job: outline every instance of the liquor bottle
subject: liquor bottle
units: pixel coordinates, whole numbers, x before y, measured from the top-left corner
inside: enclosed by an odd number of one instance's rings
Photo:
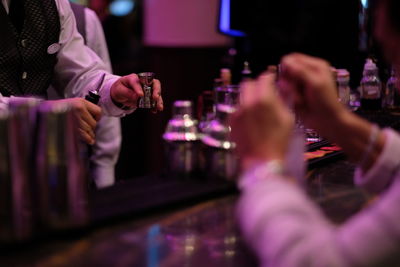
[[[384,99],[384,107],[387,109],[393,109],[397,107],[399,107],[400,101],[399,96],[399,89],[397,84],[398,82],[397,78],[395,74],[395,71],[392,67],[391,76],[387,82],[385,90]]]
[[[222,68],[220,71],[220,77],[222,84],[222,86],[228,86],[232,84],[232,74],[230,69],[226,68]]]
[[[249,62],[247,61],[245,61],[243,67],[243,69],[241,73],[241,77],[242,81],[249,79],[251,79],[252,72],[250,68]]]
[[[350,89],[349,85],[350,77],[350,73],[345,69],[338,69],[337,72],[337,83],[338,89],[339,101],[346,106],[349,106],[350,96]]]
[[[381,109],[382,105],[381,96],[382,84],[379,78],[378,69],[376,65],[372,60],[373,59],[368,58],[364,66],[363,77],[361,81],[361,108],[365,110],[377,110]]]
[[[210,122],[214,119],[215,115],[215,103],[214,98],[215,100],[214,92],[212,91],[207,91],[209,90],[201,92],[203,93],[198,97],[198,117],[200,121],[199,126],[199,128],[200,132],[204,132],[204,131],[208,126]]]

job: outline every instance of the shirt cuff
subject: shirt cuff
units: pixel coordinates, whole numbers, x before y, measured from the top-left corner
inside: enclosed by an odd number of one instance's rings
[[[397,156],[400,148],[400,137],[394,130],[390,129],[382,130],[386,137],[386,141],[382,152],[372,167],[364,174],[359,166],[355,169],[354,181],[356,185],[360,186],[373,193],[381,192],[385,189],[390,185],[395,176],[395,175],[399,168],[400,164],[400,157]]]
[[[111,75],[109,76],[108,76],[104,83],[101,90],[100,91],[100,105],[103,109],[105,115],[116,117],[122,117],[135,111],[137,109],[136,108],[125,110],[118,107],[114,104],[111,97],[110,92],[112,86],[120,77],[115,75]]]
[[[96,185],[99,189],[107,187],[114,185],[115,181],[115,170],[113,166],[94,166],[91,171],[91,174],[94,180]]]
[[[259,183],[260,181],[274,177],[283,176],[284,174],[284,170],[283,166],[281,162],[277,160],[273,160],[271,161],[261,162],[248,170],[242,175],[239,181],[239,187],[241,190],[245,190]]]

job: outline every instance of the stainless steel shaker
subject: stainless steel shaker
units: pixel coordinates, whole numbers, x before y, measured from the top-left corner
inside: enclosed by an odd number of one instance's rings
[[[144,96],[143,97],[139,99],[138,107],[141,108],[146,108],[146,109],[155,107],[155,103],[152,98],[153,90],[153,83],[155,75],[155,73],[151,72],[143,72],[138,74],[139,80],[142,87]]]
[[[204,165],[203,167],[211,176],[223,178],[228,180],[232,180],[236,177],[238,170],[238,160],[233,151],[236,145],[230,139],[231,128],[228,123],[227,118],[231,114],[236,110],[233,106],[222,104],[218,104],[216,108],[216,117],[208,126],[202,138],[203,148]]]
[[[170,173],[177,174],[186,175],[191,173],[199,168],[199,144],[200,136],[197,127],[197,121],[192,117],[193,111],[193,105],[191,101],[175,101],[173,108],[173,117],[168,123],[163,137],[165,144],[165,148],[168,170]]]
[[[89,218],[88,209],[88,199],[87,192],[88,188],[87,177],[87,172],[84,164],[82,143],[78,141],[77,128],[77,122],[72,110],[69,105],[62,103],[51,104],[43,103],[39,109],[38,118],[38,128],[36,156],[36,172],[37,176],[35,181],[38,186],[38,192],[37,199],[42,225],[47,229],[53,230],[73,228],[83,226],[88,223]]]
[[[33,176],[32,169],[33,168],[32,159],[33,139],[35,128],[36,110],[41,100],[30,98],[11,98],[9,102],[9,109],[0,111],[0,212],[0,242],[15,242],[24,241],[28,239],[32,236],[35,229],[35,220],[33,204],[32,180]]]

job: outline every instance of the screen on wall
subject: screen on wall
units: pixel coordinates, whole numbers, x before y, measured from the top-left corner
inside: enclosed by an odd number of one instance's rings
[[[234,37],[242,37],[246,36],[244,29],[246,14],[245,9],[243,9],[245,1],[235,0],[220,0],[220,8],[219,13],[218,28],[221,33]]]

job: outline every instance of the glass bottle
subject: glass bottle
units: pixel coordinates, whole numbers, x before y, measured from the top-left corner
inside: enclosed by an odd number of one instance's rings
[[[381,97],[382,84],[379,78],[378,69],[376,65],[372,60],[373,59],[368,58],[365,64],[363,73],[363,77],[361,81],[361,105],[362,109],[367,110],[377,110],[381,109],[382,104]]]
[[[392,69],[391,74],[391,76],[387,82],[385,90],[384,101],[384,107],[388,109],[392,109],[399,106],[399,89],[397,84],[398,82],[394,69]]]
[[[243,69],[241,73],[241,77],[242,81],[246,80],[251,79],[252,73],[251,69],[250,68],[249,62],[247,61],[245,61],[243,65]]]
[[[339,101],[346,106],[349,106],[350,98],[350,88],[349,84],[350,78],[350,73],[345,69],[338,69],[337,72],[337,83],[338,89]]]
[[[199,129],[201,133],[205,131],[205,130],[213,119],[214,119],[215,115],[215,100],[214,91],[203,91],[201,95],[199,96],[198,105],[198,118],[200,118]]]

